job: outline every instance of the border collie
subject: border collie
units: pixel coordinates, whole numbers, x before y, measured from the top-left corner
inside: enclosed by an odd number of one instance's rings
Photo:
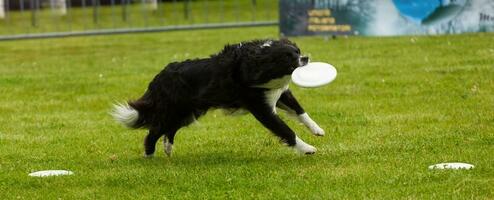
[[[288,88],[292,73],[296,68],[306,65],[309,61],[308,57],[301,56],[300,50],[296,44],[286,39],[279,40],[257,40],[230,45],[226,45],[222,51],[208,58],[188,60],[181,62],[170,63],[150,82],[146,92],[139,99],[123,104],[115,105],[111,114],[120,123],[130,128],[147,128],[149,132],[144,140],[145,156],[150,157],[154,154],[156,141],[164,135],[165,154],[171,155],[175,135],[180,128],[188,125],[203,115],[211,108],[221,108],[233,113],[240,111],[248,111],[263,125],[281,139],[282,142],[304,154],[314,154],[317,149],[302,140],[281,120],[276,111],[276,107],[295,115],[315,135],[320,136],[324,135],[324,131],[313,121],[300,105]]]

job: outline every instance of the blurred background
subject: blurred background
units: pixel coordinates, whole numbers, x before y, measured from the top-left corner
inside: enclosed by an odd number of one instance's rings
[[[24,38],[54,37],[74,35],[84,35],[179,30],[263,26],[280,26],[280,35],[285,36],[312,35],[371,35],[378,36],[455,34],[469,32],[494,32],[494,0],[374,0],[370,1],[356,0],[238,0],[0,0],[0,40]]]
[[[278,14],[278,1],[266,0],[0,0],[0,36],[15,35],[19,37],[30,37],[25,34],[37,34],[42,33],[56,35],[55,33],[83,32],[87,34],[102,33],[141,31],[150,31],[215,27],[271,25],[277,24]]]

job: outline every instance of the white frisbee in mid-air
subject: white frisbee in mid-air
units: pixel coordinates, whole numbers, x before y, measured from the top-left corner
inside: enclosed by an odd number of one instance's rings
[[[43,171],[39,171],[28,174],[30,175],[28,176],[39,177],[58,176],[65,175],[72,175],[73,173],[72,171],[64,170],[45,170]]]
[[[429,166],[429,169],[457,169],[455,170],[462,169],[468,169],[466,170],[473,169],[474,167],[474,165],[466,163],[462,163],[457,162],[453,163],[441,163]]]
[[[292,81],[297,85],[303,87],[319,87],[323,85],[327,84],[331,82],[336,78],[337,74],[337,70],[331,65],[327,63],[319,62],[312,62],[304,66],[299,67],[294,70],[292,74]]]

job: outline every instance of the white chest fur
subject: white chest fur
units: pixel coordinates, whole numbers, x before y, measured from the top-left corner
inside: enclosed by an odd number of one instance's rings
[[[267,90],[264,94],[264,97],[266,102],[272,109],[273,113],[276,113],[276,104],[278,101],[283,92],[287,90],[288,88],[288,84],[287,84],[281,88],[275,89],[271,89]],[[223,112],[227,115],[231,115],[235,116],[238,115],[242,115],[247,114],[247,111],[243,109],[227,109]]]
[[[253,87],[255,87],[268,89],[264,94],[266,102],[272,109],[275,114],[276,112],[276,104],[280,97],[282,93],[288,89],[289,83],[291,80],[291,75],[287,75],[277,79],[274,79],[268,82],[261,85],[257,85]]]
[[[288,84],[284,86],[284,87],[276,89],[271,89],[265,92],[266,103],[272,108],[274,114],[275,112],[276,114],[276,104],[278,101],[282,93],[288,89]]]

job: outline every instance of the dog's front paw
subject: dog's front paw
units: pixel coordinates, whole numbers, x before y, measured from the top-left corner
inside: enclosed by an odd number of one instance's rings
[[[296,141],[296,145],[295,143],[294,147],[299,153],[304,154],[312,154],[316,153],[317,149],[311,145],[308,144],[303,141],[299,138],[297,136]]]
[[[144,153],[143,157],[146,158],[153,158],[154,156],[154,154],[148,154]]]
[[[309,127],[312,133],[317,136],[323,136],[325,135],[325,131],[316,124],[313,124],[315,125]]]
[[[319,126],[316,122],[311,119],[307,113],[304,113],[300,115],[299,114],[298,118],[305,126],[309,128],[312,133],[317,136],[323,136],[325,135],[325,131],[321,128]]]

